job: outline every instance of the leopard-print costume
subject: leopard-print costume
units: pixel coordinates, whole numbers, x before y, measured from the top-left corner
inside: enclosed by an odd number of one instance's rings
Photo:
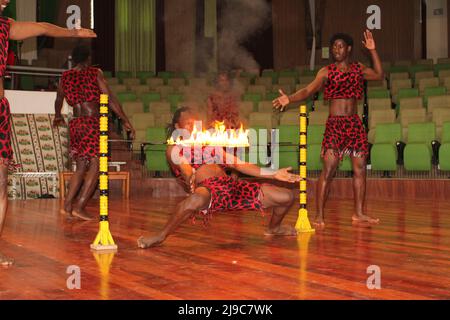
[[[349,72],[343,72],[337,68],[336,64],[332,64],[327,67],[328,71],[328,79],[325,86],[324,93],[324,100],[343,99],[354,99],[361,100],[363,96],[364,89],[363,88],[364,83],[364,79],[361,65],[356,62],[349,64]]]
[[[86,102],[94,102],[99,103],[101,91],[99,87],[97,78],[99,73],[99,69],[91,67],[81,70],[74,69],[64,72],[61,81],[61,85],[65,98],[69,105],[73,106],[78,104],[82,104]],[[80,117],[71,120],[69,124],[70,138],[70,154],[73,160],[88,160],[98,157],[99,147],[99,117]]]
[[[322,156],[323,158],[328,150],[332,150],[335,156],[338,156],[342,160],[345,155],[351,155],[355,157],[368,157],[368,144],[367,135],[363,123],[357,114],[351,116],[330,116],[326,125],[326,129],[322,146]],[[362,67],[359,63],[355,62],[349,65],[349,72],[340,71],[334,63],[327,67],[328,71],[328,80],[325,85],[324,96],[324,100],[347,99],[354,99],[358,100],[362,99],[364,90],[363,89],[364,79]]]
[[[199,186],[206,188],[210,191],[211,197],[210,206],[205,210],[202,213],[206,215],[211,213],[225,211],[247,211],[245,210],[254,211],[262,211],[263,207],[261,201],[261,183],[254,183],[243,180],[237,180],[231,177],[213,177],[202,182]]]
[[[14,171],[18,168],[13,159],[13,152],[11,142],[11,140],[10,106],[8,101],[4,96],[0,100],[0,164],[8,167],[9,171]],[[0,78],[5,76],[9,45],[10,25],[10,20],[4,17],[0,17]]]
[[[355,157],[365,158],[369,155],[368,146],[368,140],[366,131],[362,122],[358,115],[351,116],[330,116],[327,121],[326,128],[322,145],[322,156],[323,158],[328,150],[333,150],[335,156],[338,156],[342,160],[345,155],[351,155]]]
[[[215,121],[224,122],[226,128],[231,129],[239,129],[241,124],[239,116],[239,109],[238,105],[237,98],[234,94],[220,93],[214,93],[209,96],[208,100],[212,108],[211,119],[207,119],[211,122],[207,125],[213,126]]]

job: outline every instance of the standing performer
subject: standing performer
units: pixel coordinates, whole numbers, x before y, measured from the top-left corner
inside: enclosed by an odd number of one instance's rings
[[[74,49],[72,55],[75,67],[63,73],[58,90],[55,105],[56,116],[54,122],[54,126],[64,125],[65,122],[61,114],[64,98],[73,109],[75,118],[69,122],[70,138],[70,156],[76,163],[76,171],[71,180],[69,189],[62,212],[79,218],[83,220],[91,220],[85,210],[88,202],[95,190],[99,176],[99,111],[101,94],[108,94],[111,99],[110,105],[113,112],[122,120],[124,128],[131,133],[131,139],[134,139],[135,131],[123,111],[117,99],[110,90],[101,70],[90,66],[90,51],[88,47],[80,46]],[[79,190],[80,194],[78,200],[74,202]]]
[[[176,212],[169,220],[167,224],[159,234],[152,237],[138,239],[139,248],[149,248],[163,243],[167,237],[173,233],[179,225],[201,211],[206,220],[210,214],[217,212],[272,209],[273,214],[265,235],[284,236],[296,236],[297,232],[294,227],[280,225],[294,202],[294,195],[290,190],[271,185],[255,183],[235,179],[227,176],[224,169],[230,167],[246,175],[293,183],[300,181],[300,177],[289,172],[291,168],[268,172],[264,174],[262,169],[253,164],[240,162],[235,156],[224,152],[224,157],[213,152],[208,155],[208,151],[200,152],[201,161],[198,161],[196,152],[192,152],[190,159],[183,157],[183,148],[179,146],[170,146],[167,151],[167,159],[176,176],[182,178],[192,194],[178,205]],[[178,129],[184,129],[191,132],[195,122],[195,117],[189,108],[181,108],[175,113],[172,124],[172,132]]]
[[[61,28],[51,24],[46,23],[26,22],[17,22],[6,17],[0,16],[0,236],[2,231],[7,209],[8,203],[7,184],[8,170],[14,168],[11,140],[10,109],[8,101],[4,95],[4,83],[3,78],[5,75],[9,44],[9,40],[24,40],[30,38],[39,36],[58,37],[92,38],[96,37],[95,33],[91,30],[84,29],[72,30]],[[13,262],[13,260],[4,256],[0,252],[0,266],[10,266]],[[10,1],[8,0],[0,0],[0,10],[2,14]]]
[[[321,69],[314,81],[305,88],[289,96],[280,90],[281,97],[273,101],[274,107],[283,111],[289,103],[303,101],[308,97],[313,95],[324,87],[324,99],[330,101],[330,115],[327,122],[322,148],[322,157],[324,161],[324,167],[317,188],[317,215],[314,223],[315,227],[320,229],[324,227],[324,208],[330,185],[340,162],[346,154],[351,157],[353,169],[353,185],[356,211],[352,219],[356,222],[360,221],[372,223],[376,223],[380,221],[364,214],[364,207],[366,188],[366,164],[369,151],[368,146],[367,134],[361,120],[357,114],[357,101],[363,98],[363,91],[364,80],[384,80],[384,74],[373,36],[371,32],[367,30],[364,34],[365,40],[363,44],[369,51],[373,61],[374,69],[367,67],[360,63],[351,61],[351,54],[353,46],[353,39],[347,34],[337,34],[332,37],[330,44],[334,63]]]
[[[239,116],[238,95],[233,89],[228,73],[220,73],[215,80],[216,90],[208,97],[207,106],[208,126],[214,127],[214,121],[224,122],[226,128],[233,129],[239,129],[241,124]]]

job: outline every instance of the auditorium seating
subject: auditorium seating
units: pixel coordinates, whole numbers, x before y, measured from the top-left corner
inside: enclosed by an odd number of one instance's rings
[[[375,135],[374,144],[371,150],[371,162],[372,170],[379,171],[397,171],[397,161],[398,157],[397,144],[398,142],[402,141],[402,132],[401,127],[399,123],[392,123],[390,124],[381,124],[377,126]]]
[[[409,126],[408,131],[408,142],[404,151],[404,166],[407,171],[430,171],[432,166],[432,158],[433,154],[432,147],[432,143],[436,138],[436,128],[434,123],[414,123]]]

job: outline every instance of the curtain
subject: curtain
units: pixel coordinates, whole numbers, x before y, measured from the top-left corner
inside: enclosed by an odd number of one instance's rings
[[[115,48],[116,64],[116,71],[130,71],[134,74],[138,71],[155,71],[155,65],[155,0],[116,0],[116,29],[115,35],[116,43]]]
[[[310,70],[314,70],[315,66],[316,46],[316,15],[315,0],[309,0],[309,4],[311,20],[313,36],[312,48],[311,52],[310,65]]]
[[[37,10],[36,0],[16,0],[16,12],[18,21],[36,21],[36,8]],[[37,40],[34,38],[31,38],[18,43],[22,44],[21,45],[21,60],[28,60],[30,65],[33,59],[37,59]]]

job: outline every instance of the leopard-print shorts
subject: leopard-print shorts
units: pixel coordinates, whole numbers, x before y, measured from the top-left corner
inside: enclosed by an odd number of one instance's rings
[[[368,140],[366,131],[362,122],[358,115],[354,115],[352,116],[330,116],[327,121],[326,128],[322,145],[322,157],[324,157],[328,150],[332,150],[335,156],[337,156],[342,160],[344,156],[349,155],[360,158],[367,158],[369,154]]]

